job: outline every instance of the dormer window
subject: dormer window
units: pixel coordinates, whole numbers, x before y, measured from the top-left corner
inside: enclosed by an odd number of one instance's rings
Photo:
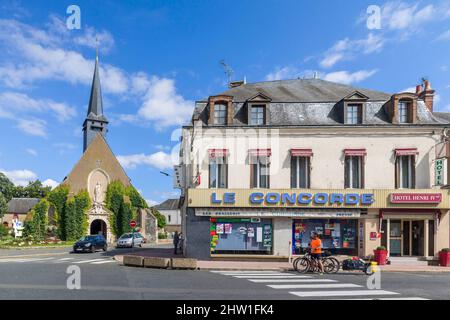
[[[363,123],[362,122],[362,104],[348,104],[347,107],[347,124],[355,125]]]
[[[226,125],[227,123],[227,106],[224,104],[215,104],[214,109],[214,124],[219,125]]]
[[[264,105],[252,105],[251,108],[251,119],[250,124],[253,125],[263,125],[266,123],[265,118],[265,112],[266,106]]]
[[[403,100],[398,102],[398,110],[399,122],[400,124],[408,123],[412,122],[409,120],[411,119],[410,112],[410,102]]]

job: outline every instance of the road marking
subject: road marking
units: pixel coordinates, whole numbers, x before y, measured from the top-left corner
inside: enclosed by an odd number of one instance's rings
[[[345,283],[339,284],[341,283],[328,284],[324,283],[326,284],[299,284],[277,285],[266,285],[269,287],[275,289],[319,289],[340,288],[359,288],[363,286],[349,283]]]
[[[256,273],[240,274],[236,274],[224,273],[221,275],[232,276],[283,276],[287,274],[285,273]]]
[[[239,274],[243,274],[264,273],[281,273],[278,271],[235,271],[229,270],[231,271],[224,270],[220,270],[222,271],[209,271],[212,273],[228,273]]]
[[[112,260],[107,260],[105,261],[100,261],[91,263],[94,264],[98,264],[113,263],[117,261]]]
[[[258,283],[304,283],[323,282],[337,282],[337,280],[327,279],[247,279],[251,282]]]
[[[355,290],[351,291],[302,291],[288,292],[291,294],[301,297],[328,297],[349,296],[369,296],[374,295],[372,296],[379,295],[398,295],[399,293],[382,290]]]
[[[312,278],[309,276],[305,276],[287,275],[249,275],[245,276],[232,276],[236,278],[249,279],[268,279],[272,278],[277,279],[294,279],[299,278],[297,279],[306,278]]]
[[[105,261],[105,259],[93,259],[91,260],[85,260],[75,261],[71,261],[71,263],[81,264],[84,263],[89,263],[99,261]]]
[[[356,300],[354,301],[361,300],[359,301],[366,300],[429,300],[429,299],[418,297],[400,297],[398,298],[369,298],[351,299],[338,299],[341,300]]]

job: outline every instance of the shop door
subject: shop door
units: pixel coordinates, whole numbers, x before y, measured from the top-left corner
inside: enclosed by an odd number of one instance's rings
[[[390,223],[390,255],[393,256],[401,256],[402,254],[402,234],[401,227],[402,229],[402,224],[401,220],[391,220]]]
[[[408,221],[403,221],[403,228],[402,232],[403,238],[403,255],[406,256],[410,256],[411,254],[410,247],[411,249],[410,242],[411,238],[410,236],[411,230],[410,225],[411,227],[411,221],[407,220]]]
[[[412,241],[412,255],[415,256],[424,256],[424,221],[412,221],[412,227],[411,231]]]

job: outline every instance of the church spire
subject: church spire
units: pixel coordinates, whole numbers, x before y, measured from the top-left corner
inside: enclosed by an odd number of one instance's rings
[[[108,121],[103,113],[103,109],[101,88],[99,72],[99,63],[98,46],[96,52],[95,66],[94,71],[89,102],[87,116],[83,124],[84,141],[83,148],[83,153],[98,133],[99,133],[106,137]]]

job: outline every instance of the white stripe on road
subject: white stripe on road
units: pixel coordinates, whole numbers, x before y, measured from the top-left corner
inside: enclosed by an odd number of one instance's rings
[[[91,263],[94,264],[101,264],[110,263],[117,262],[113,260],[107,260],[105,261],[100,261]]]
[[[337,280],[327,279],[247,279],[251,282],[258,283],[301,283],[326,282],[337,282]]]
[[[231,270],[229,271],[225,270],[221,270],[219,271],[209,271],[212,273],[228,273],[239,274],[243,274],[264,273],[281,273],[278,271],[235,271]]]
[[[358,288],[363,286],[349,283],[335,283],[333,284],[299,284],[277,285],[268,285],[268,287],[275,289],[321,289],[340,288]]]
[[[429,299],[417,297],[400,297],[398,298],[369,298],[351,299],[338,299],[341,300],[353,300],[358,301],[367,300],[429,300]]]
[[[297,274],[279,273],[254,273],[240,274],[224,273],[221,275],[230,276],[276,276],[293,275],[297,275]]]
[[[81,264],[84,263],[89,263],[99,261],[105,261],[105,259],[93,259],[91,260],[85,260],[75,261],[71,261],[71,263]]]
[[[63,261],[72,260],[75,258],[61,258],[63,259],[58,259],[58,261]]]
[[[306,278],[312,278],[309,276],[305,276],[287,275],[249,275],[247,276],[234,276],[232,277],[246,279],[244,278],[251,279],[268,279],[272,278],[277,279],[294,279],[299,278],[297,279]]]
[[[396,295],[400,293],[381,290],[354,290],[352,291],[304,291],[288,292],[291,294],[301,297],[328,297],[349,296],[364,296],[387,295]]]

